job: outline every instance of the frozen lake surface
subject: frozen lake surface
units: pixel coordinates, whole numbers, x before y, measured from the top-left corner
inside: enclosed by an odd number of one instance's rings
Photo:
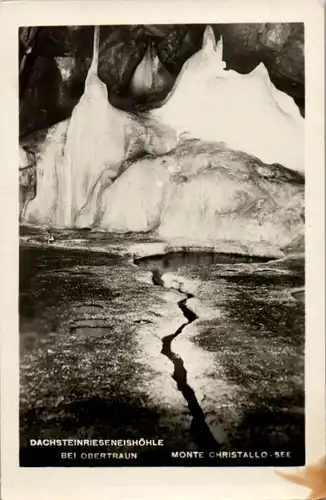
[[[205,459],[187,459],[187,465],[201,466],[240,465],[300,465],[304,458],[304,292],[304,259],[298,255],[279,260],[205,252],[178,252],[141,258],[130,253],[130,238],[70,234],[59,235],[53,244],[48,244],[45,236],[40,232],[20,241],[20,369],[21,391],[20,401],[21,455],[22,465],[58,465],[61,449],[38,449],[37,454],[28,445],[29,439],[57,438],[88,439],[164,439],[164,447],[138,447],[119,450],[138,453],[138,460],[98,460],[95,466],[144,465],[185,465],[185,460],[171,458],[171,451],[205,451]],[[209,458],[208,454],[237,451],[267,452],[267,458]],[[281,460],[274,457],[277,451],[290,452],[291,458]],[[99,451],[117,451],[112,448]],[[73,241],[78,248],[71,248]]]

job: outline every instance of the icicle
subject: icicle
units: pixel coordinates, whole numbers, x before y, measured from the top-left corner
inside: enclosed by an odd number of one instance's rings
[[[95,26],[94,31],[94,40],[93,53],[93,57],[92,66],[94,71],[97,75],[98,69],[99,57],[100,37],[100,26]]]
[[[88,78],[91,74],[97,75],[98,74],[99,54],[100,31],[100,26],[96,26],[94,27],[93,48],[93,54],[92,61],[87,77]],[[86,80],[87,83],[87,79]]]
[[[152,46],[152,62],[153,84],[153,91],[160,92],[167,89],[168,87],[170,90],[175,79],[162,63],[154,46]]]
[[[224,60],[223,59],[223,36],[221,35],[220,39],[217,44],[215,50],[215,51],[217,55],[217,63],[222,71],[223,70],[224,70],[226,66],[226,64]]]
[[[153,66],[151,46],[148,45],[147,49],[142,59],[138,65],[132,77],[130,84],[130,91],[134,96],[138,96],[146,94],[151,90],[153,82]]]
[[[214,32],[212,26],[208,25],[207,25],[204,32],[203,37],[202,45],[202,49],[207,50],[215,50],[216,46],[216,41]]]
[[[149,44],[143,58],[137,67],[130,82],[129,89],[131,95],[135,97],[147,96],[152,93],[160,92],[171,88],[174,79],[167,69],[163,65],[160,60],[153,44]]]

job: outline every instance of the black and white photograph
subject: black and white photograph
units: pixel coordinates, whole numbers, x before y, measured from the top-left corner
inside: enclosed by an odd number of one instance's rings
[[[18,29],[19,119],[19,467],[297,467],[305,465],[305,318],[305,26],[303,22],[255,23],[22,26]]]

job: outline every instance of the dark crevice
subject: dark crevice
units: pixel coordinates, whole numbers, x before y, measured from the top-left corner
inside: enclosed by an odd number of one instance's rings
[[[181,300],[178,304],[188,322],[179,327],[174,334],[166,336],[162,339],[162,348],[161,353],[167,357],[174,365],[174,371],[172,376],[176,383],[179,391],[180,391],[187,402],[188,408],[192,418],[191,428],[194,439],[200,450],[213,450],[220,448],[209,428],[205,420],[205,417],[202,409],[199,404],[194,391],[187,382],[187,372],[182,359],[179,355],[172,351],[171,346],[172,342],[178,335],[182,333],[183,329],[197,318],[197,315],[190,310],[186,305],[187,300],[193,296],[189,295],[186,299]]]
[[[90,307],[103,309],[104,307],[102,305],[94,303],[92,303],[84,302],[86,303],[78,304],[75,307],[77,308]],[[78,273],[79,277],[81,275],[91,275],[91,273],[85,274],[87,273]]]
[[[178,305],[186,318],[188,320],[188,324],[189,324],[197,319],[198,319],[198,317],[193,311],[188,308],[186,304],[187,300],[193,297],[193,295],[191,294],[187,294],[187,298],[178,302]]]
[[[172,377],[176,382],[178,390],[181,392],[187,403],[189,411],[192,417],[191,429],[193,437],[200,450],[218,450],[220,447],[219,443],[216,441],[205,420],[205,416],[202,409],[199,404],[194,391],[189,385],[187,381],[187,371],[184,365],[182,358],[171,349],[171,345],[174,339],[182,333],[183,329],[197,319],[198,317],[194,312],[187,307],[187,301],[194,296],[189,293],[185,293],[180,290],[180,292],[186,295],[186,298],[181,300],[177,303],[183,314],[187,322],[182,325],[173,333],[167,336],[162,339],[162,348],[161,353],[169,359],[174,364],[174,369]],[[151,269],[153,284],[157,286],[164,286],[161,273],[157,268]]]

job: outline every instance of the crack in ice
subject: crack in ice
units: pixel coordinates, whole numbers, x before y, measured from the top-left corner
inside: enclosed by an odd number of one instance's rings
[[[178,389],[182,394],[187,403],[189,411],[192,417],[191,430],[196,443],[201,450],[216,450],[220,448],[219,444],[215,439],[209,427],[206,422],[204,413],[197,399],[195,392],[188,383],[187,378],[187,371],[184,365],[183,359],[171,349],[171,345],[174,339],[182,333],[183,329],[197,319],[199,318],[192,310],[187,307],[187,301],[194,296],[190,293],[186,293],[187,297],[180,300],[177,304],[187,321],[180,326],[174,333],[173,333],[162,338],[162,348],[161,353],[171,361],[174,367],[172,377],[176,383]],[[165,286],[161,274],[158,269],[151,270],[153,284],[157,286]]]

